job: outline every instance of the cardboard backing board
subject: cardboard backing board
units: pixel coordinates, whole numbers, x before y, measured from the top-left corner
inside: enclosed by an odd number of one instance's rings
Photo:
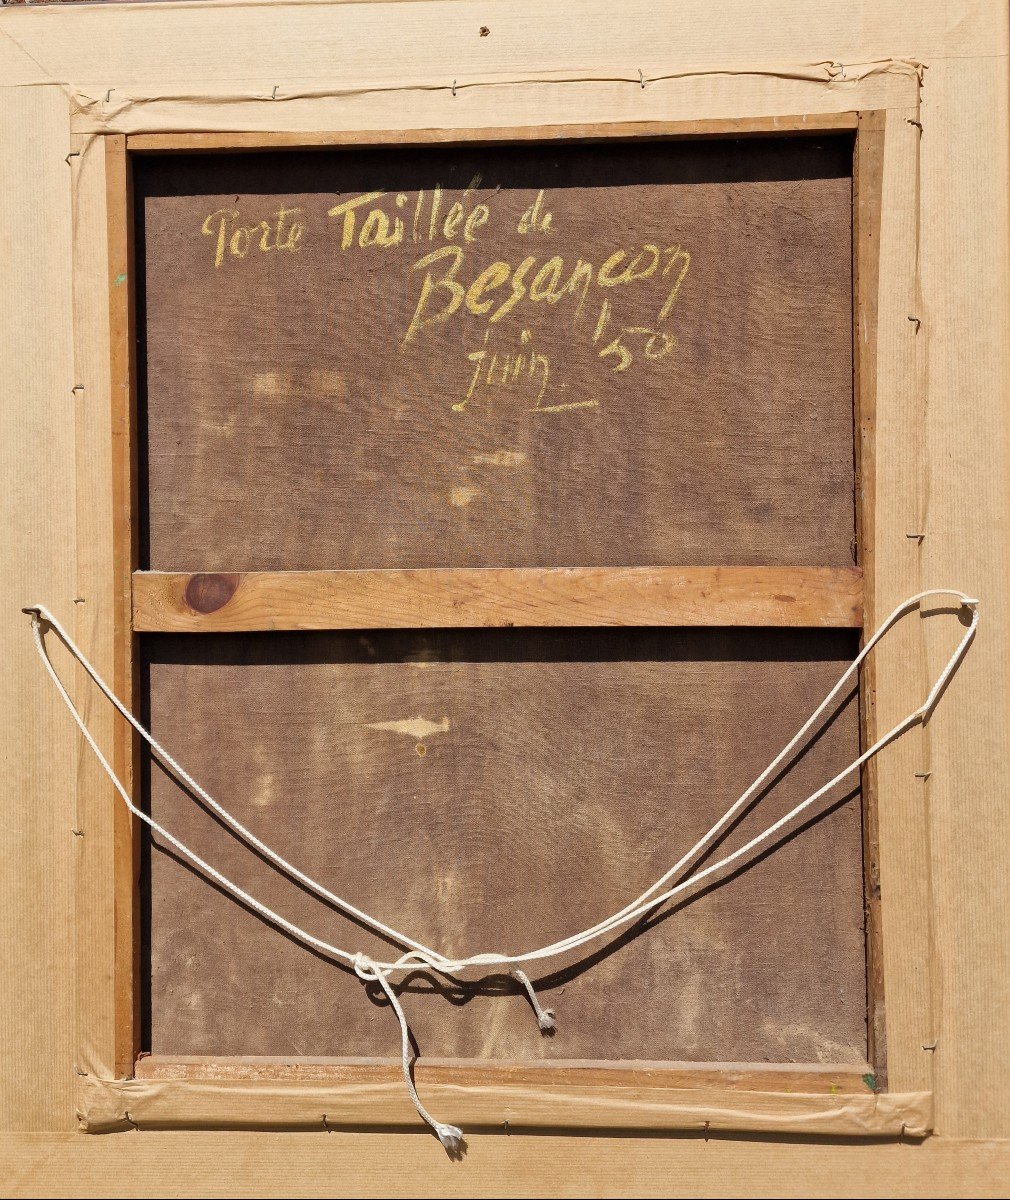
[[[25,536],[9,539],[3,573],[9,610],[47,595],[63,620],[76,613],[96,661],[110,671],[107,584],[111,571],[107,405],[108,333],[103,304],[122,268],[105,269],[103,158],[67,129],[67,95],[87,103],[70,128],[111,132],[190,130],[346,130],[670,119],[704,122],[729,117],[806,113],[812,123],[843,109],[888,109],[881,234],[878,495],[873,534],[881,559],[873,594],[881,612],[922,586],[956,584],[984,597],[986,619],[975,648],[929,729],[881,763],[888,1053],[895,1087],[935,1089],[939,1133],[921,1146],[875,1139],[829,1144],[818,1138],[511,1137],[474,1132],[467,1162],[440,1161],[424,1136],[353,1134],[126,1133],[101,1139],[36,1132],[7,1137],[3,1169],[11,1194],[270,1193],[343,1194],[498,1194],[505,1174],[519,1194],[576,1194],[590,1177],[607,1194],[834,1194],[840,1188],[929,1194],[1002,1195],[1008,1157],[1007,1136],[1007,956],[1006,809],[992,803],[1006,755],[1006,492],[1007,6],[843,2],[808,11],[800,21],[790,6],[675,6],[632,1],[615,17],[603,0],[574,0],[564,7],[496,4],[484,39],[468,6],[336,3],[87,5],[2,10],[3,140],[11,167],[1,182],[9,211],[30,214],[38,235],[11,241],[3,336],[8,347],[5,490],[9,515]],[[2,1116],[6,1129],[70,1129],[84,1102],[78,1085],[111,1075],[112,884],[109,797],[96,791],[66,735],[66,715],[32,673],[31,649],[13,621],[6,626],[3,685],[15,768],[8,827],[17,860],[40,865],[3,879],[5,908],[15,927],[5,949],[12,1034],[4,1046]],[[885,661],[878,680],[886,713],[908,711],[927,672],[950,647],[925,621]],[[93,402],[78,404],[67,389],[83,381]],[[929,495],[926,526],[915,497]]]

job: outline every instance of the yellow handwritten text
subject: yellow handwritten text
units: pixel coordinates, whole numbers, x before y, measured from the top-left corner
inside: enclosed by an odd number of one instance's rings
[[[269,220],[262,220],[250,225],[240,224],[241,214],[237,208],[220,208],[209,214],[202,224],[202,234],[215,238],[215,268],[221,267],[227,255],[236,259],[245,259],[252,249],[265,253],[276,251],[297,252],[305,232],[305,224],[296,219],[303,211],[299,208],[280,207]]]
[[[543,210],[545,190],[540,188],[536,199],[523,213],[518,222],[517,231],[521,234],[536,232],[546,234],[551,232],[553,213]]]
[[[472,373],[465,399],[452,405],[453,412],[465,412],[475,398],[488,397],[495,391],[516,393],[534,402],[528,411],[552,413],[599,406],[597,400],[545,403],[551,378],[551,358],[531,345],[532,335],[530,330],[522,330],[519,348],[491,348],[488,344],[491,330],[486,330],[481,347],[468,353],[467,357],[472,366]]]
[[[454,241],[461,232],[464,243],[474,243],[478,232],[489,221],[490,209],[486,203],[478,203],[471,207],[468,198],[481,182],[478,175],[463,193],[463,201],[456,201],[443,213],[442,187],[436,184],[429,198],[424,189],[419,190],[413,208],[409,237],[412,242]],[[345,251],[357,246],[363,249],[370,247],[386,248],[402,244],[408,237],[407,219],[395,211],[387,212],[384,206],[390,202],[385,191],[372,191],[352,197],[328,209],[328,216],[341,218],[341,249]],[[392,208],[405,213],[409,207],[407,193],[399,192],[392,201]],[[363,211],[364,217],[359,228],[357,219]]]
[[[515,353],[509,350],[492,350],[487,346],[489,331],[484,334],[484,346],[469,353],[466,357],[473,366],[473,372],[465,399],[452,405],[453,412],[463,412],[480,388],[536,388],[536,405],[540,404],[547,389],[550,373],[550,364],[548,356],[536,352],[531,348],[527,350],[531,337],[530,331],[524,329],[521,336],[522,350]]]
[[[612,372],[621,373],[632,365],[634,357],[627,339],[642,338],[645,358],[652,360],[662,359],[671,353],[676,343],[674,333],[658,328],[669,316],[690,265],[690,254],[680,246],[667,250],[668,262],[662,273],[663,279],[674,273],[674,282],[657,316],[655,327],[641,326],[625,326],[598,352],[601,359],[617,359],[612,365]],[[598,344],[610,322],[611,308],[609,300],[605,298],[602,303],[600,313],[592,339],[594,345]],[[629,278],[643,278],[642,274],[634,274],[636,259],[628,269]],[[655,272],[653,267],[649,269],[649,275]]]
[[[412,269],[424,272],[417,303],[402,344],[413,342],[427,328],[444,322],[462,309],[487,321],[488,327],[499,322],[521,303],[557,305],[568,297],[577,297],[573,320],[579,317],[592,287],[610,289],[639,283],[655,275],[665,257],[666,261],[660,276],[665,279],[676,269],[674,282],[660,309],[657,325],[668,317],[690,264],[690,255],[678,245],[663,250],[649,242],[631,256],[622,249],[611,254],[597,270],[592,263],[579,257],[569,270],[561,256],[553,256],[538,266],[536,256],[527,256],[514,268],[502,259],[491,264],[467,283],[461,280],[467,253],[459,244],[444,245],[418,259]],[[595,342],[602,332],[599,322]],[[663,357],[661,353],[650,353],[649,357]],[[508,286],[508,292],[502,297],[501,290]],[[605,324],[606,307],[600,321]]]

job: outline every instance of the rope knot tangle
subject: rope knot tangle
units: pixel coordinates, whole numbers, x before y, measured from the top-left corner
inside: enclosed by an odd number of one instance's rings
[[[555,1030],[554,1012],[541,1005],[528,975],[520,967],[558,958],[616,932],[715,877],[724,877],[753,859],[758,851],[776,844],[774,840],[844,780],[859,772],[863,765],[932,712],[968,650],[978,626],[980,601],[956,589],[938,588],[920,592],[898,605],[873,633],[822,702],[762,772],[699,840],[637,898],[588,928],[542,947],[517,953],[484,952],[452,959],[354,906],[292,864],[238,820],[175,760],[119,699],[50,610],[41,604],[26,606],[39,659],[87,744],[130,813],[188,860],[203,874],[274,927],[351,968],[362,984],[379,986],[400,1024],[402,1073],[412,1104],[450,1155],[458,1155],[463,1149],[462,1131],[458,1127],[435,1120],[422,1104],[412,1078],[412,1045],[406,1015],[389,978],[427,969],[451,979],[470,968],[506,968],[526,992],[543,1033]],[[286,875],[405,951],[398,959],[377,961],[362,952],[352,953],[318,937],[292,923],[222,874],[136,804],[91,732],[50,659],[43,635],[52,630],[106,699],[148,745],[153,756],[247,844]],[[702,865],[701,858],[718,844],[721,835],[785,764],[792,761],[825,712],[841,696],[873,648],[902,616],[922,606],[925,599],[953,596],[971,615],[959,642],[933,684],[923,704],[905,716],[828,781],[737,849]]]
[[[363,982],[373,982],[377,981],[379,972],[377,967],[373,960],[363,953],[359,952],[354,955],[352,962],[352,966],[357,977]]]

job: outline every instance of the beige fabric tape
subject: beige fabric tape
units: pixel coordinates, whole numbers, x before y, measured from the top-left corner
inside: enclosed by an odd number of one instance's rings
[[[616,1086],[587,1089],[570,1085],[492,1083],[483,1086],[425,1082],[425,1096],[445,1118],[472,1128],[502,1126],[599,1127],[652,1130],[773,1131],[807,1135],[925,1137],[932,1129],[932,1096],[928,1093],[817,1094],[706,1090],[703,1102],[696,1090]],[[417,1115],[398,1076],[377,1082],[311,1086],[261,1081],[128,1080],[106,1081],[89,1078],[79,1080],[78,1115],[82,1130],[97,1133],[128,1129],[215,1128],[333,1129],[373,1124],[417,1129]]]

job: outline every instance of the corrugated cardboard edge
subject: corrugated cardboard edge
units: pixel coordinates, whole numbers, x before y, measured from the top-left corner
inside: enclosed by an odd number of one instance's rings
[[[438,1083],[424,1088],[424,1099],[445,1119],[466,1128],[562,1128],[726,1132],[777,1132],[804,1135],[852,1137],[926,1137],[934,1127],[930,1092],[835,1095],[613,1087],[498,1085],[487,1087]],[[101,1133],[135,1129],[334,1129],[373,1126],[418,1128],[418,1119],[401,1081],[358,1083],[333,1087],[223,1081],[103,1080],[90,1077],[79,1080],[78,1121],[83,1132]]]
[[[536,13],[514,5],[527,57],[543,45],[568,62],[589,43],[604,57],[640,58],[647,71],[656,53],[711,63],[739,61],[742,41],[754,58],[805,61],[824,53],[853,58],[912,51],[929,63],[922,114],[922,212],[908,203],[885,205],[895,262],[922,223],[924,323],[918,335],[910,323],[904,275],[881,270],[881,359],[886,405],[929,433],[915,446],[888,430],[886,455],[929,473],[932,525],[924,543],[907,539],[905,470],[889,472],[877,526],[881,556],[896,567],[878,587],[880,604],[903,597],[909,576],[976,589],[986,597],[988,625],[957,684],[963,711],[946,706],[929,732],[931,838],[921,837],[921,759],[912,748],[893,764],[882,875],[891,913],[888,1008],[892,1077],[906,1090],[935,1079],[938,1137],[922,1145],[777,1145],[767,1140],[552,1138],[485,1138],[463,1194],[498,1194],[508,1171],[524,1195],[584,1191],[586,1177],[602,1193],[681,1192],[936,1194],[1005,1194],[1009,1143],[955,1141],[1010,1133],[1007,1079],[1007,807],[992,795],[1005,781],[1006,735],[1007,292],[1007,9],[987,0],[913,6],[895,1],[814,6],[800,21],[790,6],[721,8],[632,4],[621,7],[573,2]],[[30,213],[49,237],[15,240],[3,341],[14,348],[4,390],[11,400],[5,496],[22,532],[4,563],[4,593],[12,605],[46,587],[62,617],[72,602],[65,522],[75,520],[67,474],[74,448],[59,421],[69,406],[59,387],[74,383],[59,263],[67,258],[67,99],[45,82],[87,78],[163,91],[166,69],[195,93],[215,74],[205,65],[221,54],[220,15],[231,6],[243,21],[242,46],[231,47],[235,90],[328,77],[335,62],[346,76],[352,57],[380,58],[390,74],[409,75],[421,61],[441,79],[468,57],[454,31],[470,5],[184,4],[3,10],[0,43],[5,90],[4,144],[14,165],[3,187],[11,211]],[[10,836],[19,860],[46,861],[45,886],[13,874],[2,890],[19,932],[3,959],[16,996],[2,1082],[4,1119],[23,1128],[62,1128],[70,1115],[73,959],[65,922],[73,869],[69,827],[75,787],[74,755],[64,747],[65,719],[25,671],[24,638],[12,628],[4,669],[7,733],[17,745],[9,809]],[[311,1184],[322,1194],[389,1194],[391,1173],[405,1195],[447,1183],[439,1161],[417,1160],[419,1138],[244,1134],[91,1138],[41,1136],[15,1194],[79,1194],[86,1175],[93,1194],[216,1189],[288,1195]],[[796,97],[819,97],[813,111],[889,106],[890,178],[904,177],[917,114],[872,101],[866,88],[910,86],[898,76],[875,76],[854,92],[805,80],[714,76],[683,80],[665,96],[679,119],[806,111]],[[436,97],[456,125],[497,123],[584,120],[587,108],[611,120],[646,116],[663,89],[619,82],[419,94],[410,102]],[[405,108],[395,92],[381,106],[375,95],[343,106],[341,126],[382,127]],[[287,130],[317,102],[252,103]],[[494,4],[492,45],[506,45],[504,5]],[[913,378],[920,405],[912,412],[893,387]],[[905,866],[930,863],[926,879],[904,882]],[[926,971],[920,949],[936,937],[936,967]],[[907,376],[903,334],[922,366]],[[224,106],[216,127],[232,127],[236,109]],[[502,92],[510,94],[508,122],[496,106]],[[339,1146],[349,1175],[335,1181]],[[563,35],[542,32],[556,18]]]

